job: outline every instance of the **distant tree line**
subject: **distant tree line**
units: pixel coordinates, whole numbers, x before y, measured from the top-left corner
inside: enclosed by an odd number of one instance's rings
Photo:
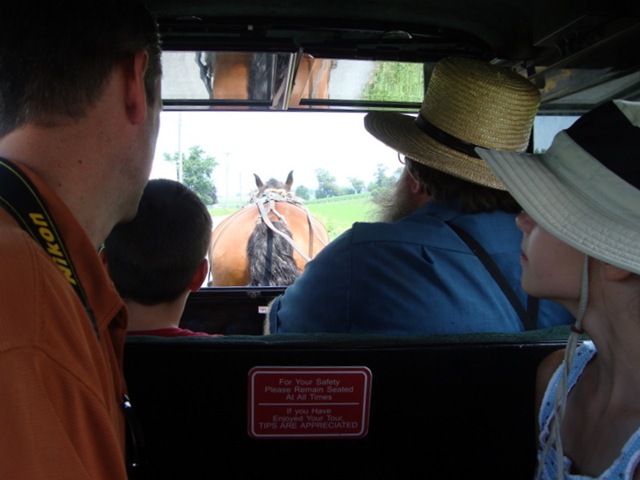
[[[346,186],[341,186],[337,184],[336,177],[324,169],[315,169],[318,186],[313,192],[307,187],[303,185],[298,186],[295,192],[297,196],[305,200],[309,200],[312,198],[319,199],[366,192],[370,192],[374,201],[382,195],[386,191],[392,188],[395,184],[401,172],[400,168],[395,171],[390,175],[387,175],[387,168],[381,164],[378,164],[374,176],[374,180],[367,185],[363,180],[356,177],[348,177],[350,185]]]
[[[326,170],[321,168],[315,170],[318,187],[314,191],[303,185],[298,186],[295,191],[296,195],[304,200],[319,199],[369,192],[374,202],[383,196],[385,192],[394,186],[401,172],[401,168],[397,169],[388,176],[386,166],[378,164],[375,172],[373,181],[366,185],[362,179],[355,177],[348,177],[349,185],[345,186],[338,185],[336,177]],[[218,203],[217,191],[212,176],[214,170],[218,163],[215,158],[210,156],[199,146],[191,146],[187,154],[176,152],[172,154],[164,153],[164,160],[175,165],[177,180],[184,184],[193,190],[205,204],[210,205]]]

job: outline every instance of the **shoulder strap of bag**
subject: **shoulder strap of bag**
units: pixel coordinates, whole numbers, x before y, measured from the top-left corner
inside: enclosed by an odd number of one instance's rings
[[[449,222],[445,222],[467,245],[483,264],[488,271],[492,276],[507,298],[517,313],[525,330],[531,330],[537,327],[538,306],[539,301],[536,297],[528,296],[527,305],[526,310],[515,292],[508,282],[499,268],[487,252],[477,240],[462,228]]]

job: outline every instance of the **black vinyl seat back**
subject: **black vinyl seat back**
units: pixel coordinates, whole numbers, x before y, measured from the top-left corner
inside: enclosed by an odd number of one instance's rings
[[[154,479],[247,478],[270,477],[282,479],[325,478],[338,472],[349,478],[472,478],[483,472],[491,478],[532,478],[535,464],[534,403],[535,370],[542,357],[562,346],[568,330],[559,328],[526,333],[402,338],[377,336],[317,335],[230,336],[226,337],[166,339],[149,337],[129,337],[126,349],[125,368],[130,394],[145,434]],[[372,374],[368,430],[364,437],[328,439],[252,438],[248,432],[248,377],[253,368],[263,366],[367,367]]]

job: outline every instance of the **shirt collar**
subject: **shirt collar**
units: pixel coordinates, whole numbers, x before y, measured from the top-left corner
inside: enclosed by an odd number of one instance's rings
[[[444,203],[434,200],[430,200],[423,205],[414,212],[401,219],[401,221],[405,220],[410,221],[413,216],[421,216],[426,215],[434,217],[446,222],[463,214],[456,203]]]

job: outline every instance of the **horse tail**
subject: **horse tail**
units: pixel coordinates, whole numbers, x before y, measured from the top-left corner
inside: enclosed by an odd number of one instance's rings
[[[256,226],[248,240],[247,249],[249,268],[249,286],[283,286],[290,285],[301,274],[293,256],[293,247],[283,236],[274,232],[263,222],[259,222]],[[291,239],[291,233],[282,221],[274,221],[272,225]]]

